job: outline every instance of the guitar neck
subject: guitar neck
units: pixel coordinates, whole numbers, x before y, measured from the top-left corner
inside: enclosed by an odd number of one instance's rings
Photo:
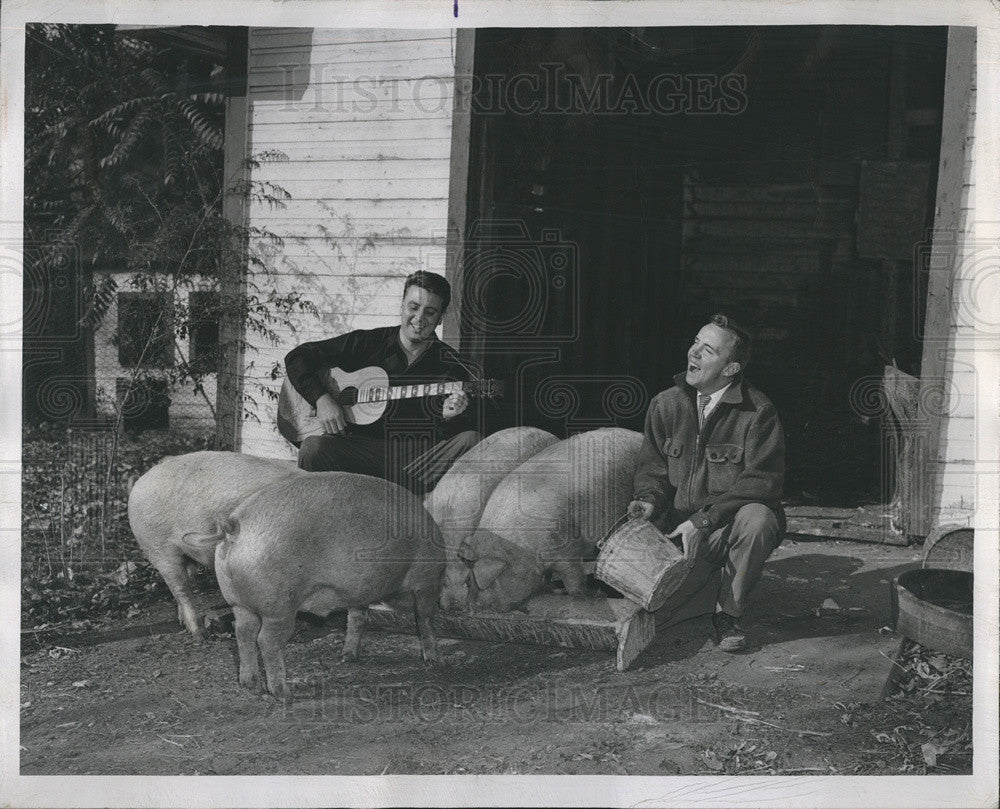
[[[357,403],[365,403],[434,396],[456,393],[465,389],[466,382],[444,382],[442,383],[432,383],[395,386],[375,386],[362,389],[358,391]]]

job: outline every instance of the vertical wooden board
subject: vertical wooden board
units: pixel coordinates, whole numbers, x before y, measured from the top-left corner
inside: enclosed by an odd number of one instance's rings
[[[466,228],[467,196],[471,138],[471,120],[475,34],[474,29],[459,29],[456,33],[454,80],[454,103],[452,116],[450,165],[448,199],[447,242],[445,276],[453,286],[453,302],[446,314],[443,327],[445,341],[460,349],[461,302],[463,297],[462,258]]]
[[[616,653],[616,669],[621,672],[627,670],[654,638],[656,631],[656,623],[653,614],[640,610],[624,622],[619,629],[619,643]]]
[[[241,318],[228,313],[238,311],[237,303],[246,295],[246,281],[245,272],[227,273],[221,282],[219,292],[223,313],[219,325],[219,395],[216,400],[216,431],[219,448],[237,450],[241,444],[243,399],[244,327]],[[225,116],[224,176],[236,184],[246,182],[249,127],[247,97],[242,95],[226,99]],[[223,202],[223,214],[234,227],[243,230],[247,224],[247,200],[243,195],[227,194]],[[241,253],[240,264],[246,261],[247,239],[241,239],[233,248]]]
[[[948,378],[948,364],[955,343],[952,328],[955,273],[962,264],[962,254],[968,248],[967,213],[970,173],[969,159],[973,149],[971,134],[976,98],[973,88],[976,59],[976,29],[967,27],[951,27],[948,34],[942,126],[934,221],[935,242],[931,249],[933,270],[929,274],[925,314],[919,400],[926,401]],[[941,499],[926,500],[919,497],[906,504],[902,519],[906,532],[925,536],[939,519],[937,513],[946,507]],[[938,409],[929,414],[929,424],[926,430],[927,458],[938,458],[943,437],[946,446],[947,415]],[[948,466],[942,470],[930,467],[926,473],[932,477],[925,486],[915,488],[933,492],[942,492],[944,475],[952,475]]]

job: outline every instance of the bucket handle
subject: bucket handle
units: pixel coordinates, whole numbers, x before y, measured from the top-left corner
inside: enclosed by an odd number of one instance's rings
[[[629,518],[627,513],[619,517],[609,530],[605,533],[601,539],[596,542],[596,546],[599,551],[602,550],[606,542],[615,531],[628,521]]]

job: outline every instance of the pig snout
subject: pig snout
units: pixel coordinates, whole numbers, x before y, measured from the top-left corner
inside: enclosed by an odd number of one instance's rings
[[[432,621],[440,594],[445,555],[440,530],[415,495],[387,481],[357,474],[331,472],[292,477],[271,484],[244,501],[233,514],[239,531],[217,545],[216,570],[221,590],[234,611],[241,686],[258,689],[262,686],[257,653],[263,660],[267,690],[280,699],[289,700],[282,649],[293,631],[297,611],[326,615],[333,610],[348,609],[348,630],[342,654],[345,660],[357,659],[367,606],[385,600],[411,605],[415,614],[422,655],[430,663],[439,659]]]
[[[203,451],[166,458],[130,484],[128,490],[128,517],[131,529],[142,552],[163,578],[178,604],[178,619],[196,640],[204,637],[203,620],[195,601],[188,574],[193,561],[210,569],[214,566],[214,548],[222,538],[217,524],[219,515],[228,515],[238,504],[260,488],[276,480],[290,475],[301,474],[294,464],[230,452]]]
[[[445,574],[440,599],[440,605],[443,610],[467,610],[470,605],[470,570],[460,561],[450,561],[446,563]]]

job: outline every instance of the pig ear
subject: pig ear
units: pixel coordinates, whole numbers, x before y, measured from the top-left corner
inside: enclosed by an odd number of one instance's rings
[[[478,559],[475,563],[472,569],[476,587],[481,590],[488,589],[496,580],[503,571],[507,568],[508,564],[506,560],[495,557],[489,557],[482,559]]]

